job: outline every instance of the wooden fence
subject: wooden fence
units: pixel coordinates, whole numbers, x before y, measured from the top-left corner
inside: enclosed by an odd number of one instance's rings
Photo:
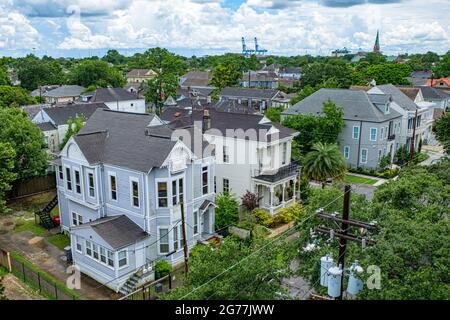
[[[56,187],[56,182],[55,173],[52,173],[45,176],[34,177],[30,179],[26,180],[17,181],[13,183],[12,188],[8,193],[7,198],[9,200],[20,198],[37,194],[48,191],[54,190]]]
[[[11,261],[10,257],[9,252],[5,251],[1,249],[0,250],[0,266],[1,266],[5,267],[10,273],[12,270]]]

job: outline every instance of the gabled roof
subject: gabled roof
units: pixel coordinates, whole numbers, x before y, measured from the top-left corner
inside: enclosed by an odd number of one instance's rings
[[[77,116],[81,116],[87,119],[99,108],[107,108],[104,103],[87,103],[83,104],[72,104],[64,105],[53,107],[43,108],[43,111],[49,116],[52,121],[56,126],[60,125],[64,125],[68,123],[69,118],[75,119]]]
[[[151,77],[155,75],[155,73],[153,70],[149,69],[132,69],[127,73],[127,77],[147,77]]]
[[[391,95],[394,102],[395,102],[401,107],[406,110],[410,111],[414,111],[418,108],[414,101],[412,100],[406,95],[398,88],[395,86],[391,84],[386,84],[384,85],[379,85],[375,87],[382,91],[383,93]]]
[[[177,142],[170,139],[170,130],[164,126],[149,126],[155,116],[151,114],[140,114],[117,111],[113,111],[108,109],[98,109],[90,118],[78,134],[73,137],[75,141],[90,164],[102,163],[109,164],[142,172],[149,172],[152,168],[161,166]]]
[[[209,71],[191,71],[180,77],[181,80],[180,85],[184,87],[208,87],[213,74]]]
[[[407,96],[413,101],[414,101],[421,90],[419,88],[409,87],[399,87],[400,91],[404,93]]]
[[[262,72],[248,71],[250,72],[245,72],[242,77],[241,81],[257,81],[270,82],[274,82],[278,80],[278,77],[276,73],[268,71],[266,72]]]
[[[48,97],[52,97],[56,98],[61,97],[78,97],[85,89],[84,87],[76,85],[64,85],[57,88],[48,91],[42,94],[42,96]]]
[[[106,217],[78,226],[70,228],[73,230],[77,230],[89,227],[96,233],[115,250],[128,246],[148,237],[147,233],[125,215],[120,215],[118,216]]]
[[[219,96],[226,97],[248,98],[261,99],[272,99],[280,92],[275,89],[263,89],[251,88],[231,87],[225,87],[219,95]]]
[[[109,102],[122,101],[137,100],[139,99],[136,93],[132,93],[122,88],[99,88],[92,93],[92,96],[91,101],[94,102]]]
[[[344,119],[349,120],[357,120],[375,122],[382,122],[402,116],[399,113],[391,109],[389,114],[384,114],[380,109],[376,107],[372,100],[379,102],[387,101],[389,96],[385,95],[378,95],[381,97],[372,97],[365,91],[345,89],[324,89],[324,88],[317,91],[283,112],[284,115],[308,114],[317,115],[323,115],[323,104],[330,99],[338,106],[343,108],[344,112]]]
[[[442,84],[443,86],[448,87],[450,88],[450,77],[441,77],[443,78],[435,79],[431,79],[427,80],[426,85],[429,86],[438,86]]]
[[[437,89],[433,87],[423,86],[424,87],[420,87],[420,89],[422,93],[423,98],[426,100],[439,100],[450,99],[450,92],[448,92],[444,90]]]
[[[50,122],[44,122],[42,123],[37,123],[36,126],[43,132],[56,130],[56,127]]]

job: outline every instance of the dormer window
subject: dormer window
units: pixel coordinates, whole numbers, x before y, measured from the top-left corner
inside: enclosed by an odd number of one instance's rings
[[[390,113],[390,109],[389,104],[386,104],[385,107],[385,111],[384,112],[385,114],[389,114]]]

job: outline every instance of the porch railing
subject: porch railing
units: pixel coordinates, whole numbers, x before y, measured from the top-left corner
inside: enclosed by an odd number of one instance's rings
[[[264,181],[269,182],[275,182],[295,175],[298,174],[300,167],[299,163],[295,161],[294,161],[289,164],[285,166],[279,168],[276,172],[269,174],[260,169],[256,169],[253,175],[253,178]]]

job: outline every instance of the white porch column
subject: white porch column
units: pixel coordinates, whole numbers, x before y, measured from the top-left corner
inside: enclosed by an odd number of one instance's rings
[[[273,200],[274,194],[274,188],[275,187],[271,186],[269,188],[270,192],[269,190],[270,194],[270,208],[274,207],[273,206],[273,204],[274,198]]]
[[[286,182],[283,183],[282,194],[282,202],[284,205],[285,201],[285,196],[286,186]]]

